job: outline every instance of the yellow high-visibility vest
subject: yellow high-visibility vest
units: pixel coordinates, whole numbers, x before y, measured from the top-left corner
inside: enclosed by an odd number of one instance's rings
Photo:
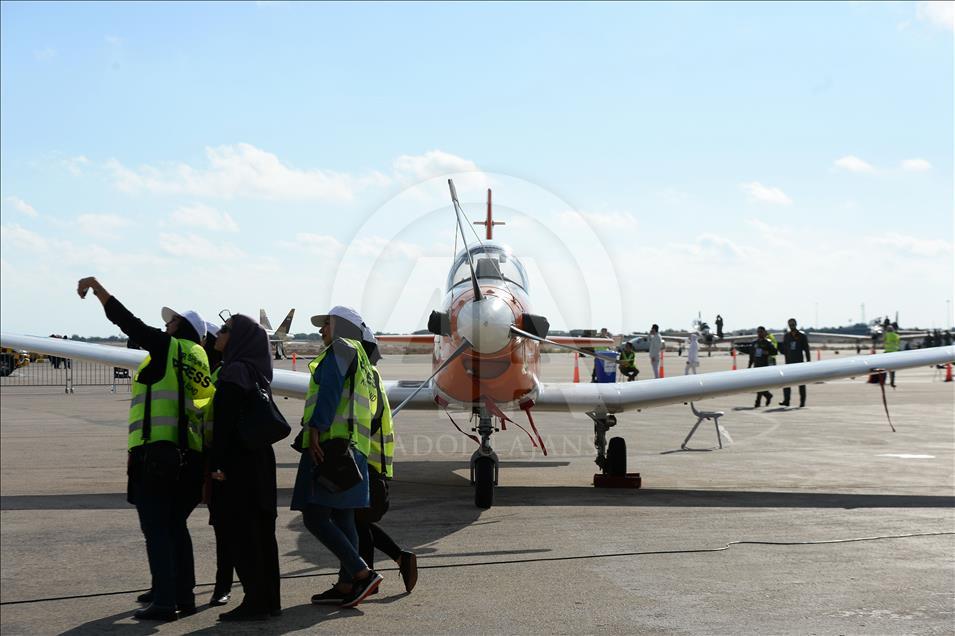
[[[380,429],[371,435],[368,459],[369,466],[388,479],[393,478],[393,463],[395,440],[391,411],[387,395],[380,373],[377,368],[373,366],[373,371],[376,383],[375,388],[381,410]]]
[[[369,455],[371,445],[370,436],[371,421],[376,408],[377,394],[373,368],[359,340],[340,338],[336,339],[355,352],[356,358],[356,368],[353,374],[345,379],[343,391],[330,428],[319,433],[319,441],[323,442],[332,439],[350,439],[353,446],[365,456]],[[309,364],[310,376],[302,421],[303,429],[302,446],[307,449],[310,441],[311,428],[309,424],[315,409],[320,388],[315,379],[315,370],[325,358],[329,349],[327,348]]]
[[[159,441],[179,442],[179,428],[180,372],[184,393],[182,397],[188,422],[187,436],[188,448],[198,451],[202,451],[202,411],[196,401],[212,396],[214,389],[209,373],[207,355],[201,346],[190,341],[171,338],[167,355],[165,375],[158,381],[149,385],[139,382],[140,374],[150,362],[150,355],[146,357],[134,375],[131,391],[132,395],[128,420],[128,449]],[[149,420],[149,439],[143,439],[143,429],[147,416]],[[180,371],[180,358],[183,366]]]

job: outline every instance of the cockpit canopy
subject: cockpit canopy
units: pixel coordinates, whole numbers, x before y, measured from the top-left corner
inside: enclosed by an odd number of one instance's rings
[[[475,272],[479,280],[484,279],[500,280],[502,276],[508,284],[516,284],[526,292],[528,291],[528,283],[525,268],[507,248],[495,244],[485,243],[481,245],[471,246],[469,250],[474,261]],[[448,278],[447,287],[449,291],[456,286],[470,281],[470,271],[466,252],[462,250],[456,257]]]

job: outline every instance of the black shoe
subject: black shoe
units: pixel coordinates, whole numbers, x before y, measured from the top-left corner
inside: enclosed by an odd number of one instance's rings
[[[799,408],[804,408],[805,406],[805,402],[803,401],[801,401],[799,405]]]
[[[178,616],[175,608],[167,607],[161,607],[151,604],[150,605],[134,612],[133,617],[138,620],[146,620],[167,622],[176,620]]]
[[[335,586],[322,593],[313,595],[311,598],[311,603],[318,605],[341,605],[351,593],[339,591]]]
[[[408,551],[402,551],[400,555],[399,570],[407,593],[410,593],[416,585],[418,575],[416,559],[415,553]]]
[[[356,606],[365,599],[377,589],[383,577],[375,571],[371,570],[369,576],[361,580],[354,581],[352,593],[340,605],[345,608],[352,608]]]
[[[788,401],[784,401],[779,403],[779,406],[786,407],[790,406],[790,404]]]
[[[758,399],[755,401],[754,408],[759,408],[761,405],[761,401]]]
[[[220,614],[218,620],[223,622],[238,621],[256,621],[267,620],[269,617],[269,612],[252,609],[241,605],[230,611]]]
[[[769,407],[771,402],[773,398],[773,396],[771,393],[767,396],[766,401],[766,406]]]
[[[222,592],[218,590],[214,590],[211,597],[209,602],[209,606],[221,606],[227,604],[230,599],[231,595],[229,591]]]
[[[283,611],[281,608],[276,608],[269,611],[269,616],[274,617],[278,617],[282,615]]]
[[[153,597],[152,589],[138,595],[136,601],[144,604],[151,604]]]
[[[192,604],[177,605],[177,613],[180,619],[182,618],[196,614],[198,610],[196,606],[193,602]]]

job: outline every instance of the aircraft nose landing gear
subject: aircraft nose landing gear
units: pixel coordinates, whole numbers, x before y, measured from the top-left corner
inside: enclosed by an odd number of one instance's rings
[[[475,504],[478,508],[487,509],[492,508],[494,496],[494,487],[498,484],[499,468],[499,460],[490,443],[490,437],[495,430],[491,416],[484,407],[478,412],[479,422],[476,430],[480,437],[480,447],[472,455],[470,459],[470,474],[471,482],[475,488]]]
[[[606,435],[608,430],[617,424],[616,418],[613,414],[590,411],[586,414],[593,420],[595,437],[594,441],[597,452],[595,463],[600,467],[602,472],[594,474],[594,487],[632,488],[640,488],[642,484],[640,473],[627,473],[627,462],[626,441],[621,437],[612,437],[608,443]]]

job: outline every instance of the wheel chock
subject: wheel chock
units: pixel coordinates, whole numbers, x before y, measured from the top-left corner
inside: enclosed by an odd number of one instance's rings
[[[624,475],[610,475],[600,473],[594,474],[593,481],[594,486],[600,488],[627,488],[638,489],[642,486],[642,481],[640,473],[628,473]]]

